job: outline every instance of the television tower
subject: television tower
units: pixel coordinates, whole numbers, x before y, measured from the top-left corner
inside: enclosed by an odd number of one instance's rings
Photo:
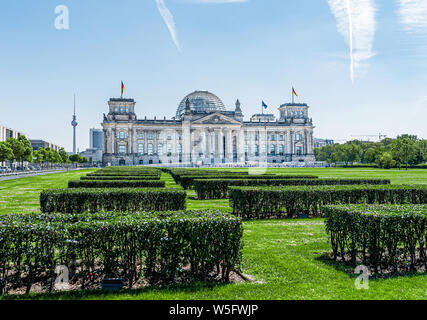
[[[73,154],[76,154],[76,128],[78,124],[76,120],[76,97],[74,93],[74,110],[73,119],[71,123],[71,124],[73,128]]]

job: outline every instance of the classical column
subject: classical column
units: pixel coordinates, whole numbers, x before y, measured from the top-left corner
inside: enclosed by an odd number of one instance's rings
[[[244,163],[245,161],[245,153],[244,149],[245,147],[244,130],[241,128],[238,132],[237,144],[238,162]]]
[[[210,131],[209,128],[206,128],[205,131],[205,144],[206,142],[205,149],[205,158],[208,159],[209,163],[210,164],[212,152],[212,146],[211,148],[212,142],[212,136]]]
[[[226,153],[225,157],[226,159],[226,163],[232,163],[233,161],[233,145],[232,134],[232,130],[230,129],[226,129]]]
[[[183,162],[185,163],[190,161],[191,147],[192,144],[191,139],[190,124],[189,122],[187,123],[183,123],[182,129],[183,127],[182,137],[183,157]]]

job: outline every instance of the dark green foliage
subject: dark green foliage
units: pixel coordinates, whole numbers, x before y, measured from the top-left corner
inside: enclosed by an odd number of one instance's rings
[[[68,181],[68,188],[165,188],[165,181],[153,180],[80,180],[78,181]]]
[[[162,211],[175,210],[182,210],[186,208],[186,192],[175,189],[144,189],[124,188],[82,189],[52,189],[43,191],[40,196],[40,206],[42,212],[51,213],[55,212],[64,213],[74,213],[106,211],[125,211],[136,212],[144,210]]]
[[[422,268],[427,269],[427,205],[344,205],[340,206],[327,206],[323,208],[327,233],[330,234],[334,259],[340,257],[342,261],[348,261],[355,265],[359,263],[373,268],[376,273],[390,270],[394,272],[403,271],[415,271]]]
[[[142,176],[83,176],[79,179],[84,180],[160,180],[160,176],[145,176],[140,175]]]
[[[185,190],[190,188],[194,185],[194,181],[197,180],[227,179],[228,180],[234,179],[241,180],[269,180],[300,179],[316,179],[316,176],[297,176],[263,175],[243,175],[241,174],[237,175],[221,174],[216,175],[210,175],[206,176],[200,175],[180,176],[178,182]]]
[[[354,185],[344,186],[298,186],[276,187],[229,187],[230,201],[234,214],[246,218],[294,217],[300,213],[315,215],[321,215],[321,209],[324,205],[335,204],[421,204],[427,204],[427,185]]]
[[[197,212],[147,212],[129,214],[117,212],[111,213],[7,215],[0,218],[0,294],[6,293],[12,288],[25,286],[28,293],[35,282],[41,282],[48,291],[52,290],[55,279],[55,268],[60,265],[66,265],[70,270],[71,281],[81,283],[82,290],[95,280],[89,276],[95,273],[101,277],[116,278],[124,278],[129,289],[139,280],[147,280],[151,285],[193,280],[202,281],[216,279],[228,282],[231,270],[240,270],[243,228],[241,220],[229,214],[213,211]],[[76,265],[68,263],[74,260]]]
[[[203,200],[212,199],[222,199],[228,197],[228,188],[231,186],[274,186],[297,185],[346,185],[369,184],[373,185],[390,184],[391,180],[369,179],[313,179],[315,180],[303,179],[298,180],[288,179],[268,179],[262,180],[254,179],[250,180],[246,179],[222,179],[200,180],[194,180],[193,183],[199,199]]]

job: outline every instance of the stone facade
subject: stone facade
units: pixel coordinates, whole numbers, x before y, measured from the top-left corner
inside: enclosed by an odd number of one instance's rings
[[[200,165],[222,164],[257,165],[264,163],[306,162],[314,162],[313,147],[313,122],[308,116],[309,105],[292,103],[279,106],[280,118],[275,120],[274,115],[254,115],[249,122],[245,120],[238,100],[234,111],[227,111],[219,98],[207,91],[196,91],[183,99],[178,108],[177,117],[170,119],[137,119],[135,112],[135,101],[131,99],[110,99],[108,116],[104,114],[103,128],[104,134],[104,142],[103,165],[119,165],[166,164]]]

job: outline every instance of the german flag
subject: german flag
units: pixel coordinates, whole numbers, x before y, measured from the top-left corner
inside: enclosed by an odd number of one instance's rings
[[[123,96],[125,89],[125,87],[123,81],[121,83],[121,95]]]
[[[298,98],[298,95],[293,87],[292,90],[293,95],[297,96]]]

